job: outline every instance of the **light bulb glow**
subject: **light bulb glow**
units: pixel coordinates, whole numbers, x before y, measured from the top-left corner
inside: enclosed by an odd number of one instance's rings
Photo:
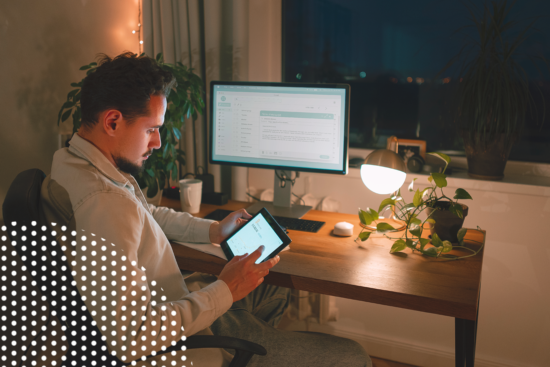
[[[406,173],[398,170],[375,165],[363,164],[361,167],[361,177],[363,182],[368,189],[378,194],[389,194],[398,190],[403,184],[406,177]]]

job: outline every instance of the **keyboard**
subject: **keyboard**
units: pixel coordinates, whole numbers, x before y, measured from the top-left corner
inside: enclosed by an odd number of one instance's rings
[[[279,225],[285,229],[293,230],[316,233],[326,222],[300,219],[296,218],[283,217],[277,216],[272,217],[277,221]],[[222,209],[217,209],[205,216],[205,219],[209,219],[217,221],[221,221],[228,215],[234,211]]]

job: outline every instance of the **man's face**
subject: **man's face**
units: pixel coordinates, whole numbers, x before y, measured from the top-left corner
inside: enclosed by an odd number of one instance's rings
[[[129,123],[125,121],[121,124],[119,134],[118,148],[113,155],[113,159],[120,170],[135,176],[143,170],[145,160],[152,154],[153,150],[161,147],[161,141],[159,131],[164,122],[164,116],[167,104],[165,96],[152,95],[149,104],[149,115],[140,117]]]

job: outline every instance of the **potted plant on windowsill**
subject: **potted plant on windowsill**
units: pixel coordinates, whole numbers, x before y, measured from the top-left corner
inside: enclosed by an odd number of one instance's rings
[[[362,225],[367,226],[379,219],[379,215],[390,206],[394,207],[395,218],[404,222],[406,229],[398,236],[394,236],[396,229],[387,223],[381,222],[377,223],[376,230],[371,232],[363,229],[357,238],[364,242],[374,233],[379,233],[394,241],[389,253],[399,252],[408,248],[415,252],[431,257],[443,257],[449,259],[458,259],[448,254],[453,248],[458,248],[470,250],[476,255],[481,249],[474,251],[464,246],[464,237],[467,230],[463,228],[464,218],[468,213],[468,207],[457,200],[473,199],[466,190],[460,188],[456,189],[454,197],[450,198],[444,194],[443,188],[447,186],[445,171],[451,160],[447,155],[440,153],[427,153],[443,159],[446,163],[441,173],[431,173],[428,178],[429,186],[423,189],[417,189],[411,203],[407,203],[401,196],[400,189],[397,194],[382,201],[377,212],[375,209],[359,210],[359,217]],[[408,187],[409,192],[414,192],[415,178]],[[429,230],[432,238],[426,238],[424,230]],[[423,220],[418,217],[425,211],[427,217]]]
[[[482,13],[477,17],[476,9],[464,3],[471,16],[472,25],[463,29],[474,27],[476,31],[476,37],[465,37],[466,42],[460,52],[440,71],[439,75],[456,63],[460,63],[458,93],[458,106],[456,116],[464,142],[468,165],[468,173],[471,177],[489,180],[501,180],[504,176],[504,171],[512,146],[522,132],[528,110],[536,120],[537,114],[531,89],[541,91],[535,83],[529,84],[529,77],[518,61],[520,47],[533,29],[537,18],[531,21],[514,36],[512,32],[518,22],[510,19],[510,11],[516,2],[500,1],[495,0],[484,4]],[[548,62],[542,57],[541,62],[548,68]],[[533,57],[527,57],[528,61],[533,61]]]
[[[159,130],[162,144],[160,149],[154,150],[152,155],[145,161],[143,170],[136,178],[140,188],[145,190],[148,201],[158,205],[161,198],[160,192],[168,185],[170,178],[175,181],[178,177],[178,163],[185,164],[185,152],[178,148],[178,142],[181,138],[181,132],[184,127],[185,119],[191,118],[196,119],[198,114],[202,114],[204,107],[202,81],[199,76],[193,73],[193,69],[188,68],[180,62],[173,64],[163,62],[162,54],[160,52],[155,58],[160,67],[171,72],[176,79],[176,83],[167,99],[167,108],[163,125]],[[62,106],[58,115],[58,124],[67,120],[72,114],[73,124],[73,133],[77,132],[81,125],[80,90],[83,81],[70,84],[74,89],[68,93],[66,102]],[[94,72],[98,64],[93,62],[81,67],[80,70],[86,70],[86,76]]]

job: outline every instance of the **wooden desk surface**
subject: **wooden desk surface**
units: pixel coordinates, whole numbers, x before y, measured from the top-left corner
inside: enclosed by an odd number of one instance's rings
[[[483,250],[476,256],[456,261],[442,261],[414,254],[408,249],[404,253],[389,254],[390,247],[386,245],[369,245],[368,249],[359,248],[355,240],[361,229],[357,215],[326,212],[312,210],[302,218],[327,222],[318,233],[312,233],[289,230],[289,236],[292,240],[289,251],[280,253],[281,260],[265,279],[266,283],[323,294],[471,320],[476,320],[483,256]],[[203,272],[218,275],[227,261],[181,245],[173,244],[172,248],[181,269]],[[231,201],[223,207],[201,204],[201,212],[195,216],[202,217],[216,209],[236,210],[251,204]],[[344,221],[354,224],[354,235],[350,237],[339,237],[332,235],[333,224]],[[477,231],[468,231],[465,242],[473,249],[480,247],[472,241],[484,242],[484,234]],[[180,210],[179,201],[163,198],[162,205]],[[456,251],[452,252],[457,255],[466,254]]]

